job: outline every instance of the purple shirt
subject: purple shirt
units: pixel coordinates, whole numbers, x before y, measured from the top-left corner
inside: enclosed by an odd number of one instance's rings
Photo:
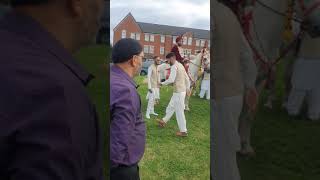
[[[137,86],[130,76],[114,64],[111,68],[110,97],[111,98],[110,105],[111,118],[110,131],[110,144],[111,152],[110,150],[111,167],[115,167],[120,165],[124,165],[128,166],[133,165],[138,163],[142,157],[144,153],[145,145],[145,135],[146,131],[145,127],[145,123],[142,117],[141,110],[141,102],[140,97],[136,90]]]
[[[88,96],[85,87],[92,78],[61,45],[39,24],[29,17],[13,12],[4,16],[0,23],[0,80],[1,84],[0,91],[0,180],[18,180],[22,179],[31,180],[104,180],[102,172],[102,146],[99,127],[95,109]]]

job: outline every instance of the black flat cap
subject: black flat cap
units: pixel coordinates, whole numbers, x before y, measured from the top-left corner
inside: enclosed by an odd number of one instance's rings
[[[119,40],[114,46],[112,49],[112,62],[115,63],[120,63],[125,62],[129,60],[134,56],[132,55],[137,55],[141,53],[142,51],[142,47],[139,42],[139,41],[129,38],[126,38]]]

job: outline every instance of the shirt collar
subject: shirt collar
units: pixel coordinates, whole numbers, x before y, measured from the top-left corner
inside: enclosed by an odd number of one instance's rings
[[[136,88],[140,87],[138,86],[140,85],[137,85],[133,79],[125,72],[120,68],[118,66],[114,65],[111,66],[111,71],[116,74],[117,74],[122,77],[126,79],[131,84]]]
[[[83,68],[67,50],[63,48],[62,44],[55,39],[51,34],[36,21],[30,17],[21,13],[20,13],[13,10],[6,14],[3,18],[0,24],[0,28],[6,29],[11,32],[28,39],[31,40],[41,48],[43,48],[51,54],[55,56],[58,61],[63,64],[85,85],[86,85],[95,77],[83,69]]]

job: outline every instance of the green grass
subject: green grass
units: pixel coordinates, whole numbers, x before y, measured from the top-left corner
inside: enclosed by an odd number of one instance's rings
[[[99,45],[95,45],[97,46],[93,46],[85,48],[80,51],[76,55],[77,60],[81,63],[86,70],[96,77],[89,83],[88,87],[88,91],[93,103],[96,105],[96,109],[98,114],[103,135],[104,149],[104,164],[105,170],[104,170],[106,177],[108,171],[109,147],[108,143],[109,137],[109,133],[108,129],[109,127],[107,119],[108,109],[107,109],[109,102],[109,92],[108,69],[106,64],[106,60],[109,59],[109,54],[107,46]]]
[[[190,102],[191,111],[186,113],[187,127],[189,136],[185,138],[180,138],[175,136],[175,132],[178,130],[175,114],[164,129],[158,127],[156,121],[156,117],[152,115],[150,120],[146,119],[147,133],[147,137],[146,150],[143,158],[140,164],[140,169],[141,179],[152,180],[152,179],[171,180],[196,180],[209,179],[210,155],[210,105],[209,101],[195,97],[191,97]],[[164,117],[166,108],[172,95],[172,86],[163,86],[160,90],[160,104],[155,107],[155,111],[159,114],[159,118]],[[147,92],[147,85],[143,81],[145,77],[137,77],[136,81],[140,86],[138,90],[141,97],[143,109],[143,114],[145,117],[145,113],[147,104],[146,96]]]
[[[262,100],[257,117],[254,123],[252,135],[252,143],[258,156],[249,159],[243,158],[239,158],[239,165],[241,172],[242,180],[320,180],[320,123],[308,121],[302,118],[290,118],[287,114],[281,107],[281,101],[276,101],[274,110],[268,110],[261,105],[265,99],[266,94],[263,94]],[[280,100],[283,94],[284,84],[282,80],[283,74],[283,64],[280,64],[278,73],[277,88],[276,92],[279,100]]]

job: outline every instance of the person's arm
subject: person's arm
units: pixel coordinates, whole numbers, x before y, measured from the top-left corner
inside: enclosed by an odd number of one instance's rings
[[[257,75],[257,68],[255,62],[254,64],[253,55],[251,49],[247,41],[242,33],[241,34],[241,38],[240,65],[240,69],[242,74],[245,90],[245,101],[251,111],[255,111],[257,104],[258,95],[257,91],[255,87],[255,83]]]
[[[157,76],[157,81],[158,87],[161,82],[160,68],[160,65],[158,65],[157,68],[157,72],[158,78]]]
[[[136,118],[136,110],[137,108],[133,98],[133,93],[128,89],[122,89],[121,90],[117,89],[119,91],[111,94],[111,115],[110,134],[113,138],[110,138],[111,150],[111,160],[115,163],[119,164],[120,163],[124,165],[131,165],[129,164],[123,164],[123,162],[131,162],[130,157],[127,157],[127,152],[131,152],[130,145],[130,141],[132,140],[132,136],[134,132]]]
[[[174,65],[172,65],[170,70],[170,74],[168,79],[160,84],[165,85],[166,85],[174,83],[175,79],[176,79],[177,67]]]
[[[254,63],[252,50],[251,49],[247,41],[242,33],[241,34],[241,42],[240,46],[241,50],[240,51],[240,64],[241,68],[240,68],[242,75],[244,83],[245,88],[251,88],[255,87],[255,83],[257,75],[257,68],[255,63]]]
[[[185,76],[186,88],[188,92],[190,89],[191,83],[189,79],[190,79],[186,71],[183,72],[185,72]]]
[[[151,79],[152,71],[151,64],[148,68],[148,72],[147,76],[148,82],[148,89],[150,93],[151,87]],[[152,94],[152,91],[151,92]]]

